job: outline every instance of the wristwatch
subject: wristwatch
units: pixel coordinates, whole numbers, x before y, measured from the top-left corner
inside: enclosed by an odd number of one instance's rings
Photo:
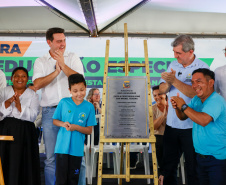
[[[184,112],[188,107],[188,105],[187,104],[183,104],[181,108],[181,111]]]

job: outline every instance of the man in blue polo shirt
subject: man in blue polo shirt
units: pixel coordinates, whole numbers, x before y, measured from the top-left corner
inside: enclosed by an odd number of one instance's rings
[[[202,68],[194,71],[192,75],[192,87],[195,91],[196,95],[187,106],[185,102],[180,96],[171,97],[171,102],[176,111],[178,118],[182,120],[189,118],[193,121],[193,141],[195,149],[197,156],[196,156],[198,167],[198,174],[200,185],[226,185],[226,102],[223,97],[214,91],[214,83],[215,77],[214,72],[207,69]]]
[[[169,106],[163,144],[164,151],[163,158],[163,176],[160,176],[160,181],[165,185],[177,185],[177,169],[180,157],[182,153],[184,153],[187,176],[186,180],[188,185],[197,185],[195,167],[195,155],[192,138],[192,128],[193,124],[191,120],[182,121],[178,119],[174,109],[169,102]],[[171,96],[176,96],[179,92],[186,103],[189,103],[191,99],[195,96],[195,91],[192,89],[191,84],[192,73],[195,69],[202,68],[209,68],[207,64],[197,58],[194,53],[194,41],[190,36],[186,35],[179,35],[171,44],[173,48],[174,55],[177,60],[173,61],[168,67],[167,72],[163,72],[161,75],[160,88],[159,86],[160,93],[169,93],[169,100]]]

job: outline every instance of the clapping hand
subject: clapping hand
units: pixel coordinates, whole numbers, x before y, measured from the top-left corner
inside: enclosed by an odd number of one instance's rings
[[[58,50],[57,50],[53,53],[53,57],[57,62],[60,68],[62,69],[65,64],[64,59],[63,52],[62,52]],[[56,66],[57,68],[57,65]]]
[[[169,104],[165,105],[163,113],[164,118],[167,118],[168,110],[168,105]]]
[[[5,103],[9,104],[10,106],[12,102],[13,103],[15,99],[15,96],[16,92],[12,97],[5,101]]]
[[[56,70],[58,73],[58,75],[61,71],[61,69],[58,62],[56,62]]]
[[[15,102],[15,106],[21,113],[21,108],[20,99],[19,98],[21,94],[18,94],[16,91],[15,93],[12,97],[5,101],[5,106],[6,110],[13,102]]]
[[[14,97],[15,106],[20,105],[20,99],[19,98],[21,94],[18,94],[16,91],[13,97]]]
[[[178,108],[181,109],[182,105],[185,104],[186,104],[184,100],[182,99],[184,98],[179,97],[179,93],[177,93],[177,96],[172,96],[170,102],[171,100],[171,103],[174,109]]]
[[[165,72],[161,73],[161,75],[162,79],[166,81],[167,83],[172,84],[173,84],[174,80],[175,82],[176,76],[175,78],[176,71],[171,68],[171,72]]]

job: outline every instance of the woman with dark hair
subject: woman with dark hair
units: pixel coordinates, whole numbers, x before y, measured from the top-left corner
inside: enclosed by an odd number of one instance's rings
[[[10,142],[0,142],[0,154],[2,161],[3,170],[5,183],[7,185],[40,185],[40,170],[39,151],[38,146],[37,135],[34,123],[33,123],[37,116],[39,111],[39,100],[38,96],[34,91],[27,87],[28,77],[28,70],[22,67],[16,67],[12,73],[11,80],[13,84],[12,86],[8,86],[0,90],[0,135],[10,135],[14,137],[14,141]]]
[[[156,102],[157,103],[152,106],[153,112],[154,129],[154,133],[156,138],[156,152],[159,169],[159,174],[162,175],[163,171],[163,137],[165,129],[168,110],[167,95],[165,94],[160,94],[159,91],[159,86],[156,86],[152,88],[152,91],[154,99]]]

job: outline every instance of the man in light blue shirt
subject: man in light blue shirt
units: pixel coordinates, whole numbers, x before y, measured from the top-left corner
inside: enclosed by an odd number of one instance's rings
[[[163,164],[163,176],[159,176],[162,184],[164,178],[164,185],[177,185],[177,168],[181,154],[184,153],[186,165],[187,173],[187,181],[188,185],[196,185],[195,164],[195,154],[192,139],[192,121],[189,119],[182,121],[178,119],[174,109],[170,103],[167,117],[167,121],[164,136],[164,141],[163,145],[164,149]],[[167,72],[163,72],[161,75],[162,78],[160,82],[160,93],[169,93],[169,100],[172,96],[176,96],[178,92],[187,104],[190,102],[191,98],[195,96],[195,91],[192,89],[191,84],[192,73],[195,69],[202,68],[209,68],[207,64],[197,58],[194,53],[194,41],[190,36],[186,35],[179,35],[171,44],[173,48],[174,55],[177,60],[172,62],[168,67]]]
[[[192,83],[192,87],[196,92],[197,96],[194,97],[188,105],[185,102],[181,97],[171,97],[171,102],[176,111],[178,118],[182,120],[189,118],[193,121],[193,139],[195,150],[197,154],[198,174],[200,185],[225,185],[226,183],[226,118],[226,102],[223,97],[214,91],[214,83],[215,77],[214,72],[207,69],[201,68],[203,69],[198,69],[193,72]]]
[[[215,72],[215,82],[214,87],[216,92],[220,94],[220,95],[224,97],[225,101],[226,99],[226,84],[225,79],[226,69],[226,65],[222,65],[224,66],[221,66],[216,69],[215,68],[214,74]],[[224,54],[226,58],[226,48],[223,49],[224,53]]]

